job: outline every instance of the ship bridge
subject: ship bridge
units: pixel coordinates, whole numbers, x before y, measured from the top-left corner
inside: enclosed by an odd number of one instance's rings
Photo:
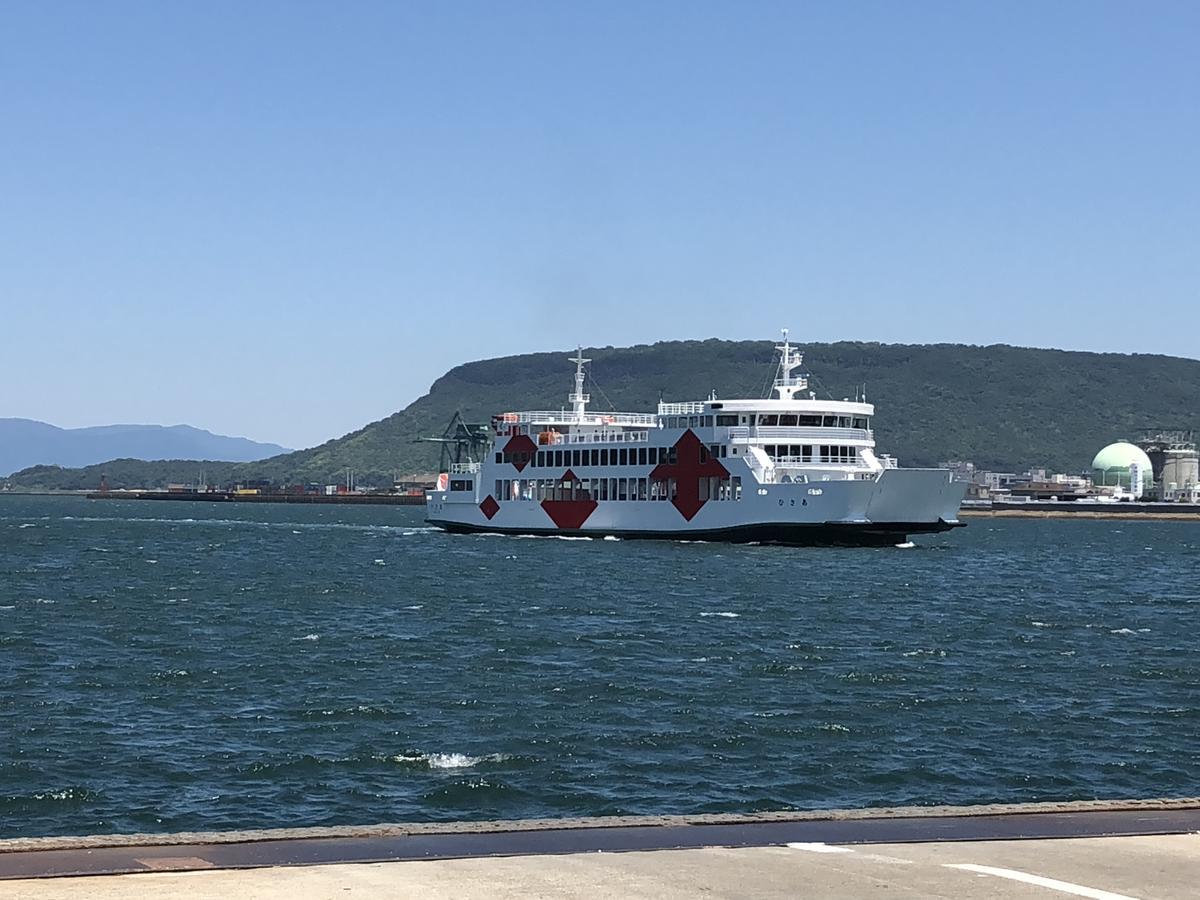
[[[783,342],[776,347],[781,356],[773,389],[777,396],[769,398],[718,400],[714,393],[708,400],[658,404],[658,416],[661,428],[713,428],[712,436],[729,445],[733,454],[750,458],[759,478],[768,481],[796,476],[791,470],[825,463],[846,477],[869,477],[893,464],[890,458],[876,459],[871,421],[875,407],[864,399],[818,399],[808,389],[807,375],[796,374],[804,357],[789,344],[785,329]]]
[[[512,411],[493,417],[493,429],[504,449],[497,455],[500,462],[539,461],[541,450],[560,446],[651,445],[683,432],[693,431],[713,458],[743,458],[760,483],[785,482],[815,476],[819,478],[869,478],[894,464],[889,458],[876,459],[871,421],[875,407],[863,399],[817,399],[808,389],[808,377],[797,373],[803,356],[789,344],[785,330],[774,387],[775,397],[719,400],[715,393],[703,401],[660,402],[655,413],[612,412],[602,413],[587,410],[591,397],[584,391],[586,359],[580,350],[570,359],[575,365],[575,386],[568,398],[570,406],[554,410]]]

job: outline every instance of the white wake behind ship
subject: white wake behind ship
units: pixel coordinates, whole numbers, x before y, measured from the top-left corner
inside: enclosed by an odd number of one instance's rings
[[[509,412],[492,417],[493,441],[483,460],[454,463],[426,498],[427,521],[450,532],[679,539],[802,545],[891,545],[906,542],[909,535],[945,531],[960,525],[958,514],[966,487],[944,469],[898,468],[890,457],[876,457],[872,427],[875,406],[864,401],[817,400],[801,373],[802,354],[789,344],[785,330],[772,398],[717,400],[659,404],[656,413],[590,413],[583,353],[575,355],[575,390],[569,394],[569,409]]]

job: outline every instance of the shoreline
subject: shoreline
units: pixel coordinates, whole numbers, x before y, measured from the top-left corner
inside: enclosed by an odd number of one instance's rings
[[[1193,507],[1180,510],[1164,509],[1157,507],[1150,509],[1143,508],[1123,509],[1068,509],[1066,503],[1052,508],[1033,508],[1029,506],[980,508],[963,507],[959,512],[959,518],[1014,518],[1116,520],[1169,521],[1200,521],[1200,510]]]

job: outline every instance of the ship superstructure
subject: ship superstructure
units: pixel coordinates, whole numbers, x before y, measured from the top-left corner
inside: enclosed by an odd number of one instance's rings
[[[656,413],[591,412],[585,387],[587,358],[576,352],[574,389],[569,395],[569,409],[509,412],[493,417],[494,443],[482,461],[455,463],[427,496],[427,521],[450,531],[658,538],[796,544],[889,545],[906,541],[910,534],[946,531],[955,526],[966,486],[945,469],[901,469],[887,456],[876,456],[872,426],[874,406],[864,400],[821,400],[808,390],[807,377],[799,372],[804,357],[789,341],[785,330],[771,398],[708,400],[659,404]]]

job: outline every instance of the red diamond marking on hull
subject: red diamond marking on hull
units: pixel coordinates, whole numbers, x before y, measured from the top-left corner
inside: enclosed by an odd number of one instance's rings
[[[490,521],[500,509],[498,502],[489,494],[480,504],[480,509],[488,520]]]
[[[690,522],[707,501],[699,498],[700,479],[714,477],[725,479],[729,477],[729,472],[720,462],[710,456],[702,460],[702,454],[707,456],[707,449],[690,428],[679,439],[674,446],[677,462],[672,464],[659,464],[650,474],[651,479],[662,481],[673,478],[676,482],[676,495],[671,502],[684,518]]]
[[[594,500],[586,499],[576,500],[543,500],[541,506],[559,529],[575,530],[581,528],[599,504]]]
[[[546,499],[541,502],[541,506],[559,529],[575,530],[581,528],[599,504],[578,486],[579,480],[572,469],[568,469],[558,481],[560,489],[566,492],[569,499]]]
[[[507,442],[503,450],[504,461],[512,463],[518,472],[522,471],[537,452],[537,444],[527,435],[516,435]]]

